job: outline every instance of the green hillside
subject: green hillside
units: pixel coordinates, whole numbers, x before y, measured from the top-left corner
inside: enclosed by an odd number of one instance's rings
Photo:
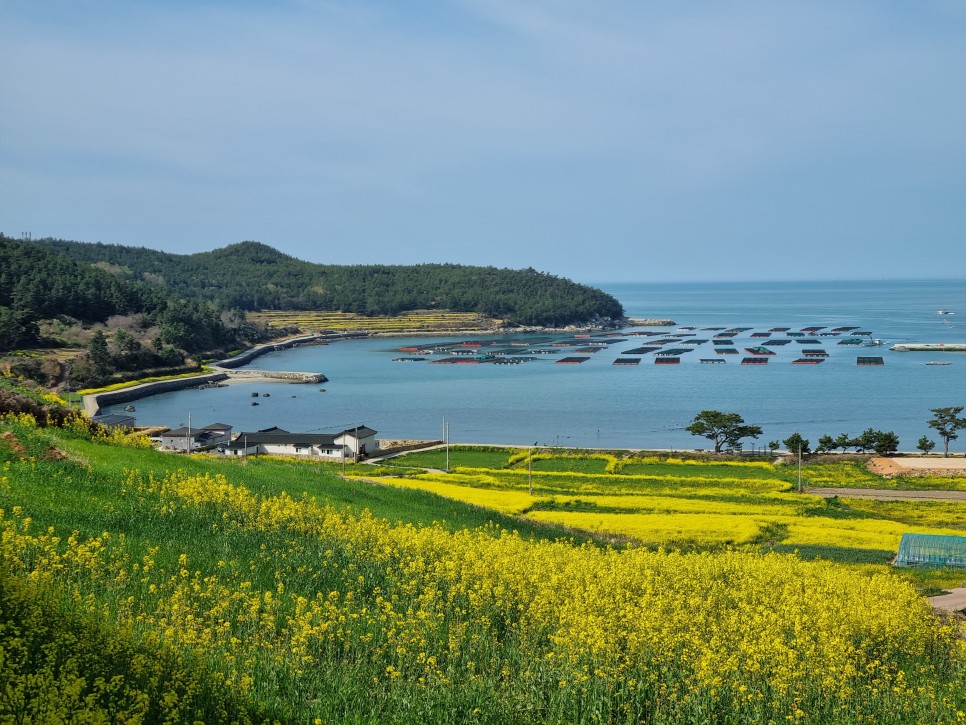
[[[299,260],[258,242],[244,242],[207,252],[181,256],[144,248],[44,239],[35,244],[76,260],[109,268],[122,278],[145,283],[151,288],[215,303],[218,307],[248,310],[270,309],[330,310],[370,315],[390,315],[420,309],[436,309],[477,313],[521,325],[560,326],[602,318],[621,319],[624,311],[617,300],[600,290],[531,269],[516,270],[446,264],[425,264],[408,266],[370,265],[321,265]]]
[[[381,472],[362,463],[347,470],[304,462],[205,459],[157,453],[114,435],[85,433],[80,426],[40,429],[23,415],[0,420],[0,722],[602,723],[768,722],[855,723],[956,722],[966,705],[961,625],[937,616],[909,583],[880,567],[852,566],[732,547],[680,551],[577,542],[559,537],[562,530],[416,491],[376,485],[364,480]],[[569,478],[587,504],[586,482],[612,489],[614,474],[573,473],[570,459],[544,458],[538,488]],[[743,495],[789,506],[781,491],[758,490],[787,483],[729,477],[696,486],[757,487]],[[497,466],[485,474],[511,475],[510,458],[470,451],[464,462]],[[642,491],[614,490],[608,506],[639,507]]]

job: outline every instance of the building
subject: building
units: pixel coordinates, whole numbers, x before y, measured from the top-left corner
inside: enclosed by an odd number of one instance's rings
[[[162,449],[187,451],[205,449],[221,445],[228,445],[231,441],[232,426],[224,423],[213,423],[206,426],[197,428],[193,427],[183,427],[165,432],[160,437]]]
[[[107,414],[95,416],[91,418],[92,422],[106,427],[110,429],[119,428],[134,428],[136,424],[135,416],[118,414]]]
[[[376,431],[365,426],[359,426],[334,434],[302,433],[292,433],[276,427],[253,432],[241,432],[226,448],[226,455],[251,455],[260,454],[343,459],[365,457],[378,449],[378,444],[375,438]]]

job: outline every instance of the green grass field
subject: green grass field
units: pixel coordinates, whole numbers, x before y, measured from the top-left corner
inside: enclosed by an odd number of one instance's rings
[[[443,450],[407,455],[381,466],[327,464],[259,458],[236,460],[175,456],[9,419],[0,426],[0,707],[1,722],[614,723],[757,722],[860,723],[955,722],[966,706],[961,625],[936,618],[914,587],[935,589],[962,580],[962,571],[896,573],[884,564],[902,530],[959,531],[966,528],[966,508],[950,503],[892,505],[855,499],[822,499],[793,492],[788,470],[759,463],[707,463],[621,454],[540,450],[531,462],[527,449],[451,448],[448,474]],[[820,469],[825,479],[847,481],[850,468]]]

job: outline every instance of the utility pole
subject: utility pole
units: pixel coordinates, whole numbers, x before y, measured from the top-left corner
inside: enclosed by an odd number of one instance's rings
[[[798,452],[798,492],[802,493],[803,489],[802,480],[802,445],[800,441]]]
[[[449,439],[449,423],[444,421],[444,430],[445,442],[446,458],[445,469],[448,474],[450,470],[450,462]]]
[[[532,446],[529,448],[528,463],[528,489],[529,495],[533,495],[532,465],[533,450]]]

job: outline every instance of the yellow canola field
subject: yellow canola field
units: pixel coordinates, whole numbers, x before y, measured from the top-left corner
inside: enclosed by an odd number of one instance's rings
[[[759,521],[746,516],[676,513],[646,514],[549,511],[535,511],[527,514],[527,518],[539,521],[559,524],[604,535],[631,537],[647,544],[680,544],[704,546],[747,543],[760,533]]]
[[[607,536],[629,537],[650,544],[695,546],[750,543],[763,534],[763,527],[780,527],[777,540],[788,546],[815,546],[874,551],[896,551],[903,533],[962,535],[963,531],[943,526],[945,520],[958,520],[953,513],[966,514],[966,505],[947,504],[935,506],[935,513],[918,521],[896,521],[888,519],[823,517],[815,514],[824,505],[821,498],[774,490],[788,485],[783,482],[763,479],[734,479],[734,489],[719,485],[700,486],[694,478],[669,479],[577,473],[533,473],[534,497],[526,493],[530,475],[525,471],[460,468],[456,474],[429,473],[407,478],[370,478],[389,485],[414,488],[511,515],[523,515],[532,520],[554,523]],[[894,509],[911,519],[914,506],[908,503]],[[872,513],[876,506],[869,504],[863,506]],[[553,494],[563,488],[568,494]]]
[[[788,524],[788,537],[783,540],[783,544],[830,546],[859,549],[874,549],[890,551],[897,551],[903,533],[914,533],[962,536],[964,531],[940,527],[911,526],[893,521],[870,519],[846,519],[816,517],[778,518],[774,522]]]
[[[767,516],[793,516],[801,513],[807,501],[819,501],[818,497],[809,497],[805,500],[779,494],[765,498],[756,496],[754,501],[742,502],[717,500],[710,496],[679,497],[659,495],[639,495],[629,494],[613,496],[553,496],[549,499],[554,505],[563,508],[583,504],[591,505],[601,513],[676,513],[729,515],[762,517]]]
[[[466,503],[491,509],[510,515],[521,514],[534,505],[540,499],[524,492],[475,487],[419,478],[365,477],[367,480],[394,486],[425,491],[441,496]]]
[[[854,714],[873,706],[911,718],[946,716],[954,705],[941,687],[926,692],[922,683],[944,682],[946,667],[959,667],[962,659],[958,624],[938,622],[911,586],[889,575],[864,575],[840,565],[802,562],[790,556],[733,552],[682,554],[529,541],[488,531],[449,532],[437,526],[394,526],[366,515],[356,516],[285,495],[261,497],[218,476],[170,475],[161,482],[132,472],[120,496],[163,518],[204,516],[226,532],[266,533],[274,543],[251,561],[230,558],[205,566],[183,552],[174,571],[160,568],[156,550],[135,558],[123,536],[107,532],[91,538],[34,530],[22,509],[3,515],[0,555],[21,565],[29,578],[70,588],[75,600],[152,639],[208,657],[237,691],[257,695],[268,680],[296,688],[310,701],[312,676],[322,662],[349,662],[367,668],[369,688],[392,688],[402,678],[431,694],[450,688],[488,688],[487,695],[532,707],[534,692],[559,722],[588,706],[619,706],[630,721],[651,720],[645,709],[659,707],[663,722],[706,721],[699,713],[726,706],[730,722],[855,720]],[[253,583],[252,573],[265,566],[275,567],[270,589]]]
[[[504,488],[527,489],[532,478],[534,490],[546,493],[565,493],[600,495],[639,493],[645,494],[733,496],[767,494],[791,491],[791,483],[778,479],[728,478],[705,476],[675,477],[671,476],[607,474],[576,472],[557,472],[537,471],[529,472],[525,469],[500,470],[465,467],[455,467],[450,474],[423,474],[426,479],[447,480],[454,475],[468,476],[467,480],[479,479],[482,485]]]

